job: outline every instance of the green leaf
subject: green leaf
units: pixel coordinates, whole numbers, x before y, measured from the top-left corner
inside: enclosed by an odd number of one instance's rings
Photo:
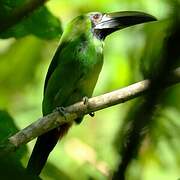
[[[14,134],[18,131],[19,131],[19,130],[15,124],[14,121],[14,119],[10,116],[8,112],[0,110],[0,142],[2,142],[9,137]],[[16,151],[16,157],[17,159],[21,159],[23,155],[24,156],[27,152],[27,147],[24,145]]]
[[[0,38],[7,38],[12,37],[19,38],[25,36],[29,34],[32,34],[44,39],[50,39],[55,38],[61,35],[62,31],[61,24],[59,20],[59,19],[52,15],[48,9],[44,6],[42,6],[24,18],[17,24],[9,28],[5,31],[0,33]],[[3,23],[4,18],[8,17],[10,14],[14,12],[14,8],[18,12],[18,8],[22,7],[22,5],[27,1],[21,0],[16,1],[10,0],[1,0],[0,3],[0,25],[2,21]]]
[[[7,154],[5,156],[1,157],[0,166],[0,179],[6,180],[11,179],[40,179],[32,176],[27,174],[26,171],[26,170],[21,163],[20,159],[27,154],[27,147],[24,145],[20,147],[16,152]],[[14,119],[5,111],[0,110],[0,142],[2,143],[6,139],[13,134],[18,131],[18,129],[14,122]]]
[[[18,129],[14,123],[14,121],[12,117],[5,111],[0,110],[0,133],[1,131],[0,136],[0,141],[6,138],[16,132]]]

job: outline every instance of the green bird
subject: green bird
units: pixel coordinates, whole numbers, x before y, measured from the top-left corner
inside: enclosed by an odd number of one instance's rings
[[[133,11],[122,11],[124,12],[106,13],[94,12],[79,16],[72,20],[67,26],[60,40],[60,42],[48,70],[45,81],[44,90],[44,96],[42,106],[43,116],[44,116],[52,112],[57,107],[65,107],[81,100],[85,97],[91,97],[103,64],[103,50],[105,38],[110,34],[116,31],[133,25],[156,20],[156,18],[146,13]],[[61,139],[71,126],[73,124],[65,124],[38,137],[31,156],[28,163],[27,170],[35,175],[39,175],[47,160],[49,154],[55,146],[59,139]],[[83,117],[74,120],[78,123],[82,122]]]

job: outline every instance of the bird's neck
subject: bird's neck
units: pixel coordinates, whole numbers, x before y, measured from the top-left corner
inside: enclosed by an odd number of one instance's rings
[[[93,42],[96,48],[97,53],[103,54],[104,45],[104,41],[102,41],[98,39],[94,36],[93,37]]]

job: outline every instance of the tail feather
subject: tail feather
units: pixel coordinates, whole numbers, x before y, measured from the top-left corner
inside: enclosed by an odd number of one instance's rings
[[[57,128],[52,130],[38,137],[32,153],[27,166],[27,171],[32,174],[37,175],[39,175],[45,164],[50,153],[53,149],[57,143],[59,139],[61,139],[67,132],[71,126],[71,124],[65,124]]]

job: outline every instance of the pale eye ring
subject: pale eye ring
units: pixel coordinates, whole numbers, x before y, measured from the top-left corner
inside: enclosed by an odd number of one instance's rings
[[[98,20],[101,16],[100,14],[94,14],[93,17],[94,20]]]

